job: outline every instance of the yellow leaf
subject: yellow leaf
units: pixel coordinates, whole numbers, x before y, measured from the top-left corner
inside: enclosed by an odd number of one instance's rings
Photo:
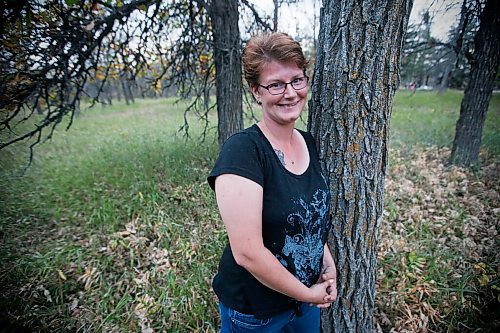
[[[105,78],[105,75],[102,73],[98,72],[99,73],[96,73],[95,77],[97,78],[95,79],[102,80]]]
[[[486,269],[487,267],[485,263],[479,262],[481,263],[475,264],[473,265],[474,269],[476,269],[480,273],[485,274],[487,270]]]
[[[68,280],[67,279],[67,278],[63,272],[61,270],[57,269],[58,274],[60,278],[64,281]]]
[[[483,273],[479,279],[479,282],[481,286],[486,286],[490,281],[490,280],[488,276],[489,275],[484,274]]]

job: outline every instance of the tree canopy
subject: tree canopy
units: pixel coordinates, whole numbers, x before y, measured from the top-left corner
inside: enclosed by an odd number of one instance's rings
[[[72,0],[51,0],[45,1],[26,0],[22,1],[6,1],[0,12],[0,66],[2,73],[0,80],[0,149],[19,141],[29,140],[31,149],[38,143],[51,137],[55,129],[65,116],[69,116],[68,128],[71,124],[81,98],[86,98],[94,102],[105,102],[106,86],[115,79],[128,88],[139,79],[147,82],[141,88],[161,92],[175,85],[181,97],[195,97],[187,110],[193,110],[203,117],[213,105],[207,104],[207,94],[214,85],[215,75],[213,49],[213,28],[209,11],[210,6],[218,1],[105,0],[76,1]],[[242,0],[241,5],[253,16],[252,25],[247,29],[272,29],[270,25],[247,0]],[[43,109],[43,118],[31,126],[20,126],[36,112]]]

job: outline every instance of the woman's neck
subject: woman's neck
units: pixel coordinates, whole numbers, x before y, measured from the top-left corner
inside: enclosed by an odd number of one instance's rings
[[[262,118],[262,119],[258,124],[262,131],[269,136],[271,140],[276,142],[278,145],[282,145],[287,146],[292,144],[294,129],[294,123],[290,123],[289,125],[279,125],[272,121],[266,120],[266,118]]]

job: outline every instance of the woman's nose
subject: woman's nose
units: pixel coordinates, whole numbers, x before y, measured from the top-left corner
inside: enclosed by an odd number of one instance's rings
[[[296,90],[292,87],[291,83],[288,83],[285,88],[285,90],[283,94],[286,97],[293,97],[298,94],[297,93]]]

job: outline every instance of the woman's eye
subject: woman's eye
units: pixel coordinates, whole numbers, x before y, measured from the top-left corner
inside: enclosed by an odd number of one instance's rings
[[[293,80],[292,83],[295,84],[302,83],[304,80],[304,78],[297,78]]]
[[[274,84],[270,84],[268,87],[268,88],[273,89],[278,89],[282,88],[284,84],[282,83],[272,83]]]

